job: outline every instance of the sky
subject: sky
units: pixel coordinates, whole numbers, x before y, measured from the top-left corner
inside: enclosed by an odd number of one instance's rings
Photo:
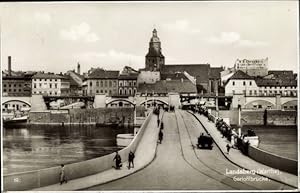
[[[298,73],[298,13],[298,1],[256,1],[232,2],[216,1],[212,2],[134,2],[79,3],[0,3],[1,41],[1,63],[2,69],[7,69],[7,57],[12,55],[12,70],[35,71],[46,71],[58,73],[76,69],[77,63],[81,63],[81,72],[86,72],[92,67],[99,67],[109,70],[121,70],[126,65],[137,69],[145,67],[145,56],[148,50],[153,28],[156,28],[161,41],[162,49],[166,64],[209,64],[214,67],[233,67],[236,59],[260,59],[268,57],[268,69],[273,70],[292,70]]]

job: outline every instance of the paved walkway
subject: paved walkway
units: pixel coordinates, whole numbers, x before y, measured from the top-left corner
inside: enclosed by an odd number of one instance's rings
[[[255,161],[247,156],[243,155],[239,150],[235,149],[231,149],[229,154],[227,154],[226,145],[230,142],[226,140],[228,139],[222,138],[222,134],[218,131],[213,122],[208,122],[208,119],[204,116],[199,114],[195,114],[195,117],[196,116],[211,135],[216,143],[223,153],[224,156],[231,161],[236,164],[243,167],[244,168],[250,170],[255,170],[260,169],[269,170],[274,169],[270,167]],[[268,173],[264,174],[264,176],[277,181],[285,183],[291,186],[296,187],[298,186],[298,177],[294,175],[290,174],[286,172],[280,171],[281,173],[280,174]]]
[[[68,181],[68,183],[62,185],[56,184],[44,187],[38,188],[32,190],[45,191],[67,191],[85,189],[96,185],[101,184],[107,183],[124,177],[132,174],[142,169],[148,165],[155,157],[156,148],[159,129],[157,126],[157,116],[153,114],[151,118],[143,136],[135,153],[135,159],[134,163],[136,168],[130,170],[125,166],[128,166],[128,162],[123,162],[123,166],[121,170],[110,169],[99,173],[94,175],[84,177]],[[162,116],[163,112],[159,115]],[[124,157],[123,160],[127,160]],[[112,162],[113,164],[113,159]]]
[[[223,176],[222,180],[225,182],[238,187],[238,189],[245,190],[254,190],[258,189],[265,190],[273,190],[292,189],[296,188],[291,187],[270,179],[262,181],[253,181],[249,179],[262,179],[262,177],[258,175],[252,174],[231,174],[225,171],[236,171],[243,168],[241,168],[226,159],[218,147],[214,143],[212,148],[214,149],[210,150],[195,148],[194,151],[199,162],[203,163],[206,167],[210,168],[213,172],[222,176]],[[181,113],[178,114],[185,120],[185,125],[182,127],[185,127],[187,131],[190,136],[190,142],[196,147],[198,137],[202,132],[206,133],[203,127],[197,119],[189,113],[185,111],[177,110]],[[247,179],[243,181],[237,181],[237,179]]]
[[[185,152],[185,146],[181,145],[181,141],[189,142],[189,138],[185,135],[180,135],[174,113],[165,112],[163,120],[165,126],[163,131],[164,135],[162,143],[158,145],[157,150],[156,157],[151,164],[142,170],[125,178],[105,184],[90,188],[87,190],[231,190],[236,188],[232,187],[225,183],[219,181],[219,179],[205,173],[200,170],[194,168],[185,158],[183,152]],[[198,163],[198,159],[193,161]]]

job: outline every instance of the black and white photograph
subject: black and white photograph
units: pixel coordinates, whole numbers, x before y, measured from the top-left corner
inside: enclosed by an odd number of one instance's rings
[[[278,191],[282,192],[299,191],[298,77],[299,69],[299,2],[295,0],[279,1],[108,1],[86,2],[82,1],[14,2],[0,2],[1,117],[1,190],[6,192],[23,191],[85,192],[122,191],[154,192],[161,191],[191,192],[212,191],[222,192],[243,191],[249,192]]]

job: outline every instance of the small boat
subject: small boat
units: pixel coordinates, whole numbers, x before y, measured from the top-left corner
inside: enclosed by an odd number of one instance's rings
[[[22,124],[27,123],[28,116],[27,115],[25,116],[19,117],[15,117],[11,119],[9,119],[3,120],[3,124],[15,124],[13,125],[18,124]]]

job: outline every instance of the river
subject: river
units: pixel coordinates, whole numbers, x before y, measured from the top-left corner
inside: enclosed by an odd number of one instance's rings
[[[116,135],[120,133],[129,133],[133,132],[132,129],[126,128],[97,127],[95,126],[52,126],[30,125],[32,126],[14,127],[11,128],[3,126],[3,174],[9,174],[18,172],[22,172],[57,166],[61,164],[65,164],[77,162],[90,159],[109,154],[121,148],[116,146]]]
[[[298,148],[297,139],[298,136],[297,131],[297,126],[243,126],[242,130],[245,134],[249,128],[253,129],[259,138],[260,142],[258,147],[263,150],[279,155],[285,157],[298,160],[298,151],[297,146]]]

